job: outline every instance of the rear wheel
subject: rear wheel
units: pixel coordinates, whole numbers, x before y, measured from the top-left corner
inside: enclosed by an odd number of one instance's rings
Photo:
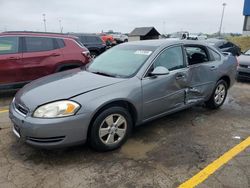
[[[123,145],[127,139],[131,131],[132,127],[132,120],[130,115],[127,110],[121,107],[112,107],[107,109],[100,113],[94,121],[91,128],[89,141],[92,148],[99,151],[107,151],[116,149]]]
[[[218,81],[212,95],[211,96],[209,100],[205,102],[205,103],[207,107],[212,109],[216,109],[223,105],[224,102],[226,98],[227,94],[228,87],[226,82],[223,80],[219,80],[221,81]]]

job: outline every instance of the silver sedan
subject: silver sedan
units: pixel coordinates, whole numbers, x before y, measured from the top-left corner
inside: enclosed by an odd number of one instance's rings
[[[25,142],[36,147],[49,148],[63,147],[88,142],[92,148],[101,151],[113,150],[121,146],[127,139],[134,127],[152,120],[201,103],[205,103],[207,107],[214,109],[219,108],[225,101],[228,89],[234,82],[237,64],[236,58],[230,55],[225,56],[214,48],[205,44],[187,41],[150,40],[126,43],[117,46],[107,51],[98,57],[84,69],[76,69],[56,74],[39,79],[27,85],[17,93],[10,107],[9,116],[13,123],[13,131],[15,135]]]
[[[238,58],[239,64],[237,70],[237,79],[240,80],[250,80],[250,49],[240,55]]]

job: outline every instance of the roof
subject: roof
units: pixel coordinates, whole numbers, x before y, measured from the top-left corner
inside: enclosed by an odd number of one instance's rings
[[[215,45],[223,43],[224,43],[227,41],[224,39],[210,38],[206,40],[205,41],[205,42],[211,45]]]
[[[156,40],[149,40],[135,41],[124,43],[119,45],[136,45],[149,46],[156,47],[165,46],[169,46],[178,44],[197,45],[207,45],[209,44],[203,41],[189,40],[172,39],[158,39]]]
[[[145,36],[151,32],[154,32],[154,35],[160,35],[160,33],[153,27],[137,27],[139,28],[135,28],[129,35],[130,36]]]
[[[0,33],[0,36],[4,36],[9,35],[7,36],[13,35],[17,35],[21,36],[19,35],[28,36],[26,35],[33,36],[37,36],[52,37],[67,38],[72,38],[76,39],[77,37],[72,35],[60,33],[45,32],[41,32],[27,31],[6,31],[8,32],[4,32]]]
[[[70,34],[68,35],[79,36],[100,36],[94,33],[75,33],[71,32],[67,34]]]

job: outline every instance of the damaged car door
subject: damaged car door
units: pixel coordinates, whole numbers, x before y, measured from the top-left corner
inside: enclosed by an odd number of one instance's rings
[[[170,111],[183,107],[184,105],[185,90],[187,87],[188,70],[186,66],[186,62],[184,56],[183,57],[184,52],[183,47],[180,45],[167,48],[158,55],[143,79],[142,80],[143,106],[143,110],[144,120],[146,121],[157,116],[165,114]],[[155,70],[162,69],[168,71],[164,74],[155,74]]]
[[[220,60],[218,56],[216,60],[206,47],[201,45],[185,45],[185,50],[188,63],[188,79],[187,77],[188,86],[185,91],[185,104],[195,103],[198,102],[203,101],[209,97],[212,93],[216,83],[218,72],[217,74],[218,67],[220,64]]]

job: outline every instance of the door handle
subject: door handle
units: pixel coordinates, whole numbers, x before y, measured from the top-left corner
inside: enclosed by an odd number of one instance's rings
[[[7,59],[12,60],[18,60],[22,58],[20,57],[10,57]]]
[[[216,70],[218,68],[214,66],[212,66],[211,65],[210,70]]]

